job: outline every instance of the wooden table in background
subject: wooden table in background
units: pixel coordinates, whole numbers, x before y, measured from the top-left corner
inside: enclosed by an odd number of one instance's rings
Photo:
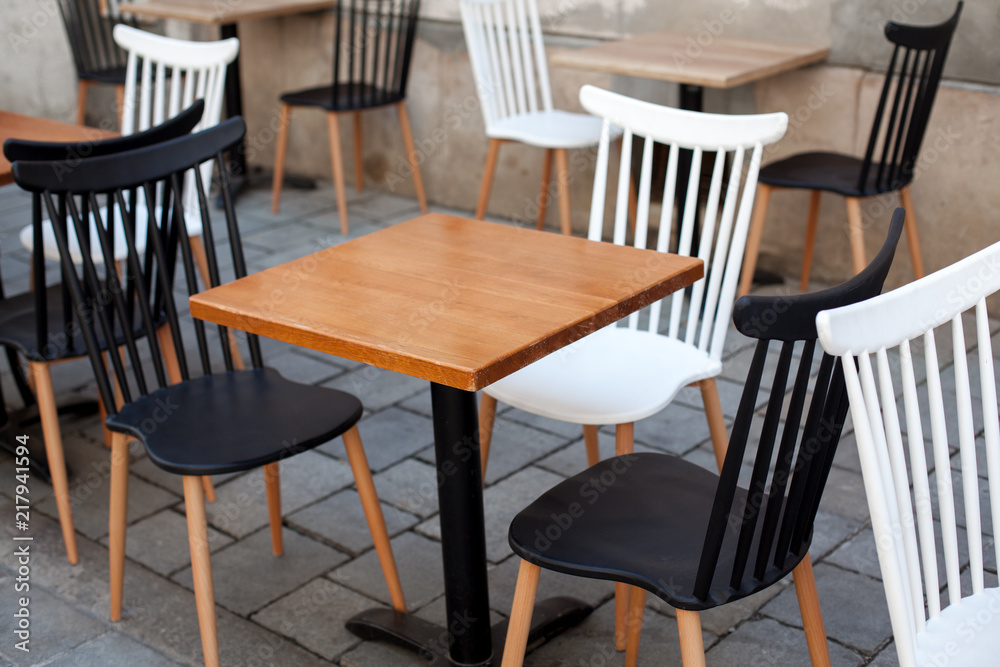
[[[498,665],[506,623],[491,629],[475,391],[699,279],[704,274],[701,260],[439,214],[429,214],[192,296],[190,302],[192,316],[431,381],[447,619],[443,626],[385,608],[366,611],[349,621],[348,628],[365,638],[382,638],[442,657],[444,664]],[[533,631],[545,635],[585,617],[591,608],[569,597],[541,602]]]
[[[15,138],[36,141],[67,142],[96,141],[113,137],[118,134],[91,127],[71,124],[8,112],[0,110],[0,147],[7,138]],[[0,152],[0,186],[13,183],[10,163]]]

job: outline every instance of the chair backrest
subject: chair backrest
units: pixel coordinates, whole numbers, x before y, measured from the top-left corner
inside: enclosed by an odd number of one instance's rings
[[[505,118],[538,111],[551,111],[553,107],[548,69],[536,0],[459,0],[465,39],[486,128]]]
[[[128,15],[122,15],[118,10],[119,0],[59,0],[59,6],[77,71],[82,76],[126,67],[126,53],[113,41],[112,30],[116,25],[121,24],[135,27],[136,23],[135,19]]]
[[[408,79],[420,5],[420,0],[344,0],[335,10],[332,95],[335,108],[343,107],[345,98],[351,108],[365,108],[394,103],[405,99]]]
[[[203,100],[198,100],[190,107],[163,124],[136,134],[94,142],[56,143],[8,139],[3,146],[4,156],[12,163],[19,161],[54,161],[66,170],[79,169],[86,159],[106,156],[147,147],[189,134],[201,119],[204,108]],[[80,329],[74,325],[74,316],[70,308],[71,300],[66,283],[62,285],[62,301],[64,308],[58,322],[49,322],[50,310],[48,306],[49,290],[37,288],[47,284],[44,252],[32,253],[32,273],[34,286],[36,343],[34,349],[20,350],[32,360],[54,360],[67,356],[76,356],[84,352],[77,333]],[[33,247],[43,248],[43,204],[40,192],[33,192],[32,197]],[[52,332],[70,333],[53,337]]]
[[[785,113],[737,116],[698,113],[654,105],[590,86],[583,86],[579,97],[586,111],[604,120],[598,153],[588,236],[592,240],[602,240],[605,230],[605,204],[607,196],[610,148],[613,125],[622,129],[622,156],[632,155],[634,136],[642,138],[634,246],[700,257],[705,263],[705,278],[670,297],[664,323],[662,302],[651,306],[644,326],[654,333],[666,326],[667,335],[697,347],[717,360],[721,358],[745,248],[763,146],[781,139],[788,125]],[[622,159],[618,173],[613,220],[613,242],[620,245],[627,243],[631,159]],[[650,234],[650,213],[653,152],[656,143],[669,145],[669,159],[657,234]],[[675,224],[674,207],[679,149],[693,149],[693,156],[684,215],[679,225]],[[695,214],[702,162],[705,153],[714,155],[714,167],[705,213],[701,220],[699,248],[691,248],[697,223]],[[634,329],[639,326],[640,314],[630,316],[626,325]],[[733,162],[726,175],[726,160]]]
[[[899,208],[893,217],[886,242],[869,266],[846,283],[820,292],[795,296],[743,297],[735,304],[733,319],[740,332],[758,341],[733,426],[711,513],[694,587],[694,596],[701,601],[742,597],[774,583],[793,569],[808,552],[816,514],[848,410],[842,368],[831,355],[823,355],[814,371],[817,336],[815,318],[820,310],[870,299],[881,291],[903,227],[904,212]],[[748,446],[759,390],[766,388],[765,371],[771,342],[781,345],[770,381],[769,397],[755,451]],[[748,479],[745,471],[744,464],[753,460]]]
[[[198,226],[204,232],[211,287],[223,282],[222,273],[239,278],[247,274],[222,154],[241,140],[246,128],[241,118],[234,118],[207,130],[139,150],[86,160],[86,168],[66,169],[66,162],[16,162],[12,167],[15,180],[23,188],[40,194],[52,220],[70,222],[81,239],[89,239],[89,217],[118,207],[129,252],[122,278],[113,267],[115,218],[96,225],[103,264],[96,264],[88,250],[77,265],[71,260],[66,224],[53,224],[65,280],[70,289],[78,326],[82,330],[99,389],[109,414],[116,414],[115,397],[101,353],[104,341],[113,340],[124,347],[124,355],[108,354],[117,386],[126,404],[170,383],[168,369],[156,332],[165,322],[173,338],[172,346],[182,379],[223,369],[235,369],[226,329],[219,326],[217,335],[211,335],[206,324],[198,319],[183,327],[178,313],[186,310],[186,301],[177,304],[177,293],[195,294],[199,289],[187,231],[191,213],[183,206],[185,174],[191,172],[198,202]],[[214,157],[221,169],[224,225],[232,255],[223,263],[215,252],[217,247],[204,180],[196,166]],[[137,207],[146,209],[147,241],[145,248],[136,248]],[[256,336],[246,336],[254,368],[263,364]],[[193,327],[197,358],[189,362],[183,338]]]
[[[862,167],[858,186],[861,192],[869,194],[898,190],[912,181],[919,151],[927,126],[951,41],[963,4],[960,0],[954,13],[946,22],[933,26],[914,26],[888,22],[885,27],[885,35],[894,46],[876,111]]]
[[[1000,425],[997,408],[997,383],[986,299],[1000,289],[1000,242],[946,268],[864,304],[819,313],[817,321],[821,343],[828,352],[843,358],[854,427],[892,625],[901,666],[944,663],[917,663],[917,639],[944,608],[961,603],[969,619],[976,617],[976,602],[962,596],[963,563],[969,563],[966,593],[981,594],[984,590],[984,558],[1000,556],[1000,463]],[[979,656],[979,662],[966,655],[963,637],[951,637],[963,651],[962,664],[995,664],[997,655]],[[992,524],[983,526],[981,502],[992,511]],[[978,460],[977,438],[983,441],[986,461]],[[995,600],[988,616],[996,618]],[[953,374],[943,367],[953,360]],[[935,519],[940,522],[940,535],[935,533]],[[967,533],[960,546],[960,527]],[[929,438],[931,454],[925,454]]]

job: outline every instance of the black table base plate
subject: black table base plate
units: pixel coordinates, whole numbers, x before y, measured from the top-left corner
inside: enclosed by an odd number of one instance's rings
[[[457,664],[448,657],[449,635],[447,628],[403,612],[382,608],[365,610],[350,619],[345,623],[348,630],[365,640],[383,640],[417,653],[431,661],[430,665],[437,667],[450,667]],[[581,622],[593,611],[592,607],[577,599],[568,597],[553,597],[537,603],[534,610],[527,644],[530,648]],[[489,661],[481,667],[500,667],[508,623],[505,619],[492,627],[493,658]]]

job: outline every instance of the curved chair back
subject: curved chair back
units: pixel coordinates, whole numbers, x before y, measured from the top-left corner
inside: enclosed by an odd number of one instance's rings
[[[225,171],[222,167],[222,153],[241,141],[246,128],[241,118],[234,118],[202,132],[141,149],[87,160],[87,169],[70,169],[67,162],[16,162],[12,167],[15,180],[22,188],[39,194],[52,220],[65,221],[74,226],[79,239],[90,239],[90,217],[116,208],[124,213],[95,225],[104,264],[95,263],[92,252],[83,252],[79,265],[72,262],[66,224],[53,225],[61,257],[65,283],[69,286],[78,326],[85,340],[102,400],[114,416],[117,403],[101,353],[109,339],[124,347],[124,355],[109,354],[113,375],[125,403],[170,384],[171,363],[182,379],[223,369],[234,370],[233,356],[225,327],[212,336],[203,320],[194,320],[195,358],[190,360],[178,314],[186,307],[186,297],[178,308],[177,293],[195,294],[200,291],[187,231],[193,221],[204,232],[211,287],[222,283],[222,264],[217,256],[205,181],[195,166],[214,158],[220,165],[226,230],[231,251],[232,277],[246,276],[246,267]],[[114,225],[121,222],[128,248],[126,268],[121,277],[114,267]],[[198,204],[194,214],[183,205],[185,174],[190,173]],[[147,239],[145,248],[136,247],[137,208],[153,213],[145,216]],[[260,349],[256,336],[247,336],[253,367],[261,367]],[[160,338],[155,334],[165,322],[172,337]],[[211,349],[220,350],[213,366]]]
[[[841,365],[830,355],[823,355],[815,371],[816,334],[815,316],[821,310],[862,301],[878,294],[888,273],[903,226],[903,209],[896,209],[885,244],[871,264],[848,282],[821,292],[787,297],[742,297],[735,305],[733,319],[738,331],[758,341],[732,429],[713,504],[693,590],[697,603],[743,597],[766,587],[788,574],[807,555],[816,515],[846,417],[848,407]],[[759,390],[768,389],[769,397],[756,450],[748,449]],[[780,347],[776,364],[765,381],[765,367],[772,341]],[[752,459],[752,470],[746,475],[744,465]]]
[[[420,5],[420,0],[346,0],[335,9],[332,100],[331,109],[367,108],[396,103],[405,98]]]
[[[949,48],[963,4],[960,0],[954,13],[946,22],[933,26],[911,26],[889,21],[885,27],[886,38],[894,45],[875,115],[873,125],[860,174],[858,189],[868,195],[898,190],[912,182],[918,155],[929,119]]]
[[[119,24],[135,27],[135,19],[118,11],[119,0],[59,0],[59,7],[77,71],[80,78],[89,78],[117,70],[125,71],[127,55],[114,41],[111,30]]]
[[[820,313],[817,320],[820,339],[827,352],[842,357],[864,480],[896,646],[901,666],[948,664],[988,665],[997,663],[1000,591],[985,588],[984,560],[1000,555],[1000,444],[997,389],[987,298],[1000,290],[1000,242],[942,270],[865,303]],[[943,368],[952,359],[953,373]],[[952,473],[942,479],[939,470]]]
[[[688,289],[671,296],[663,323],[662,302],[652,305],[645,326],[653,334],[666,326],[670,337],[684,340],[717,360],[721,358],[746,243],[763,146],[781,139],[788,125],[785,113],[741,116],[729,116],[692,112],[654,105],[590,86],[582,87],[580,101],[588,112],[605,120],[599,147],[588,237],[592,240],[602,240],[604,232],[612,126],[623,128],[622,155],[632,154],[634,137],[642,138],[634,246],[700,257],[705,263],[705,277]],[[653,150],[656,143],[669,145],[669,159],[658,231],[650,229]],[[627,242],[629,189],[631,160],[622,159],[618,175],[613,220],[613,242],[620,245]],[[679,148],[694,150],[683,220],[675,225],[674,210]],[[707,153],[715,158],[706,211],[700,226],[699,247],[691,248],[697,222],[695,212],[702,161]],[[629,316],[627,327],[639,327],[639,313]],[[732,163],[727,175],[725,165],[728,158]]]
[[[551,111],[553,107],[548,69],[536,0],[459,0],[465,38],[486,128],[508,117],[540,111]]]

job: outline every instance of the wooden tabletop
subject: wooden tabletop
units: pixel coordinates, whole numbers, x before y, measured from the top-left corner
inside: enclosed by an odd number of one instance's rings
[[[457,388],[473,391],[484,387],[542,357],[703,277],[701,260],[497,224],[431,213],[193,296],[190,300],[192,316]]]
[[[227,24],[245,20],[258,19],[327,9],[338,5],[337,0],[240,0],[236,1],[194,0],[146,0],[142,2],[124,3],[119,6],[119,11],[147,18],[165,18],[178,19],[196,23],[215,25]]]
[[[9,138],[14,138],[38,141],[67,142],[96,141],[116,136],[117,134],[91,127],[69,124],[51,120],[22,115],[0,110],[0,145]],[[0,185],[6,185],[13,182],[10,164],[0,151]]]
[[[705,46],[700,45],[695,34],[672,31],[659,31],[640,35],[621,41],[610,41],[591,47],[554,53],[550,59],[552,65],[717,88],[730,88],[825,60],[829,54],[829,47],[732,38],[715,37]]]

